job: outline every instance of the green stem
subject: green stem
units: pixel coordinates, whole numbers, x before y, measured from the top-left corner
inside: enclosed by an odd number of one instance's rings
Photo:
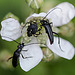
[[[33,9],[33,12],[39,14],[41,12],[41,8],[37,9]]]

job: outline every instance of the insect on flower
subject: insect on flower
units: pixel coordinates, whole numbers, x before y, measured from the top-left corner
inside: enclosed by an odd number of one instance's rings
[[[20,56],[20,54],[22,55],[23,59],[28,58],[26,57],[24,58],[24,57],[21,53],[21,51],[28,51],[26,50],[22,50],[23,46],[24,48],[24,43],[20,44],[19,42],[19,44],[16,51],[14,52],[13,56],[8,59],[7,61],[9,61],[12,57],[12,63],[13,67],[16,67],[18,63],[18,60]]]
[[[11,59],[12,59],[12,64],[15,69],[18,64],[18,61],[20,57],[22,57],[22,59],[34,58],[32,57],[34,56],[27,56],[29,57],[23,56],[24,55],[20,52],[27,52],[29,50],[22,50],[24,46],[26,46],[34,44],[40,44],[38,43],[33,43],[25,45],[23,44],[25,43],[20,44],[22,43],[19,43],[11,38],[5,36],[1,36],[7,38],[8,38],[12,40],[18,44],[17,49],[16,51],[15,49],[13,56],[9,58],[8,58],[7,62],[8,61]],[[21,55],[21,56],[20,56],[20,55]]]
[[[23,42],[22,44],[20,43],[19,43],[11,38],[5,36],[1,36],[7,38],[8,38],[12,40],[18,44],[17,49],[17,51],[16,49],[12,57],[11,57],[6,61],[10,61],[8,60],[12,59],[12,63],[13,67],[16,67],[18,64],[18,60],[20,56],[21,55],[23,59],[29,58],[31,57],[24,57],[21,52],[22,51],[26,52],[28,50],[23,50],[21,49],[25,46]]]
[[[29,46],[24,46],[21,51],[20,53],[21,53],[19,59],[20,64],[21,68],[25,71],[28,71],[33,68],[42,60],[43,56],[42,48],[40,47],[43,45],[33,44],[30,43],[42,43],[46,44],[47,47],[45,47],[52,51],[53,55],[54,53],[61,57],[65,58],[69,60],[73,58],[74,54],[74,48],[72,44],[68,41],[61,38],[59,39],[59,35],[57,33],[53,32],[53,30],[51,26],[52,22],[53,24],[53,26],[58,27],[56,26],[61,26],[68,23],[74,18],[75,14],[75,9],[73,5],[67,2],[62,2],[64,3],[61,3],[55,7],[51,9],[46,13],[42,12],[38,14],[35,13],[31,15],[26,19],[24,24],[22,26],[19,22],[19,21],[13,18],[9,18],[2,21],[1,24],[2,28],[1,29],[1,35],[2,38],[3,39],[9,41],[14,41],[9,39],[10,38],[4,38],[7,37],[9,37],[15,40],[22,36],[24,44],[26,44]],[[29,57],[31,56],[32,58],[23,59],[22,54],[25,57]],[[58,35],[58,37],[53,36],[53,34],[54,34]],[[22,51],[23,50],[28,50],[26,51]],[[2,37],[2,36],[4,36],[6,37]],[[52,11],[51,13],[49,12]],[[32,44],[30,45],[27,44]],[[63,48],[63,52],[62,50]]]
[[[49,38],[50,42],[50,44],[53,44],[54,40],[54,38],[53,34],[54,34],[58,35],[58,43],[61,50],[63,51],[61,48],[60,43],[60,39],[58,34],[57,33],[52,31],[52,27],[50,26],[54,23],[48,21],[50,20],[45,18],[52,12],[52,11],[56,9],[60,9],[62,12],[61,8],[55,8],[53,9],[49,12],[48,12],[44,18],[43,19],[39,19],[39,23],[38,21],[37,23],[35,18],[33,21],[31,20],[25,24],[22,29],[26,26],[26,24],[30,24],[29,25],[27,29],[27,33],[28,37],[32,36],[33,35],[36,37],[41,34],[43,33],[40,32],[42,29],[42,27],[44,27],[47,34]],[[38,26],[36,25],[40,24],[40,28],[38,28]],[[37,32],[38,32],[40,33],[38,35]]]

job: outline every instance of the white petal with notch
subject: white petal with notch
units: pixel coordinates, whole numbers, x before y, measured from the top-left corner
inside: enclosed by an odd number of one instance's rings
[[[22,35],[21,31],[21,27],[19,22],[17,22],[19,21],[12,18],[9,18],[1,22],[2,28],[1,29],[1,33],[2,39],[4,39],[8,41],[12,41],[15,40],[21,36]],[[12,39],[13,39],[14,40],[12,40]]]
[[[48,14],[52,9],[53,11],[47,16],[48,19],[51,19],[51,22],[53,22],[53,24],[54,26],[61,26],[61,25],[67,24],[74,17],[75,13],[74,11],[75,11],[74,6],[71,4],[67,2],[64,2],[60,4],[55,7],[56,9],[53,8],[49,10]],[[54,9],[54,10],[53,9]]]
[[[23,50],[28,50],[25,52],[26,51],[21,51],[22,55],[25,57],[30,57],[28,58],[23,59],[21,55],[20,54],[19,62],[20,60],[20,65],[23,70],[27,72],[28,71],[36,66],[41,60],[43,58],[43,54],[41,49],[38,44],[30,44],[32,45],[24,46]],[[35,40],[34,38],[33,41],[35,41]],[[31,43],[33,43],[32,41]],[[36,43],[37,42],[35,42],[35,43]]]
[[[60,38],[60,46],[61,46],[61,49],[60,48],[58,43],[58,37],[54,37],[54,43],[52,45],[50,44],[50,40],[49,39],[47,40],[47,45],[49,47],[49,49],[51,49],[53,52],[56,53],[56,54],[61,57],[66,58],[66,59],[69,59],[69,60],[73,58],[74,55],[74,48],[70,42],[61,38]],[[61,50],[61,49],[63,49]],[[63,50],[63,51],[62,50]]]
[[[35,13],[30,16],[26,19],[26,21],[27,23],[29,19],[36,17],[45,17],[46,15],[47,14],[43,12],[38,14]]]

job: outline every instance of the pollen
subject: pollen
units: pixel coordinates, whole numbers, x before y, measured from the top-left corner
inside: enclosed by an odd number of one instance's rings
[[[33,37],[36,37],[38,41],[38,43],[42,43],[45,44],[46,42],[46,40],[48,37],[44,28],[40,22],[41,19],[42,21],[43,17],[34,17],[36,18],[32,18],[29,20],[28,21],[25,28],[26,31],[23,35],[22,42],[24,39],[25,44],[29,43]]]

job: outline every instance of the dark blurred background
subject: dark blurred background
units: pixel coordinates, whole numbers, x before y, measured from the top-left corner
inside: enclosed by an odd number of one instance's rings
[[[34,68],[28,72],[24,72],[20,67],[19,64],[15,70],[13,67],[11,67],[5,66],[9,64],[1,63],[0,61],[0,75],[75,75],[75,56],[72,60],[68,60],[63,58],[61,58],[55,61],[46,62],[42,62],[39,64]],[[27,17],[32,13],[32,11],[25,2],[24,0],[0,0],[0,24],[2,20],[6,14],[10,12],[14,14],[18,17],[19,17],[20,21],[20,22],[24,22]],[[12,55],[16,48],[16,46],[17,44],[13,42],[8,42],[1,39],[1,36],[0,39],[0,52],[4,51],[2,55],[3,59],[7,53],[8,54],[6,51],[8,51],[10,53],[9,56]],[[44,0],[45,2],[42,8],[42,12],[43,11],[47,12],[51,7],[53,7],[62,2],[65,2],[65,0]],[[66,36],[62,37],[72,43],[75,48],[75,33],[74,35],[70,37],[64,37]],[[75,6],[75,0],[66,0],[66,2],[70,2],[71,3]],[[74,28],[75,26],[75,18],[71,21],[74,23]],[[1,28],[1,24],[0,26]],[[11,64],[11,61],[10,62]]]

